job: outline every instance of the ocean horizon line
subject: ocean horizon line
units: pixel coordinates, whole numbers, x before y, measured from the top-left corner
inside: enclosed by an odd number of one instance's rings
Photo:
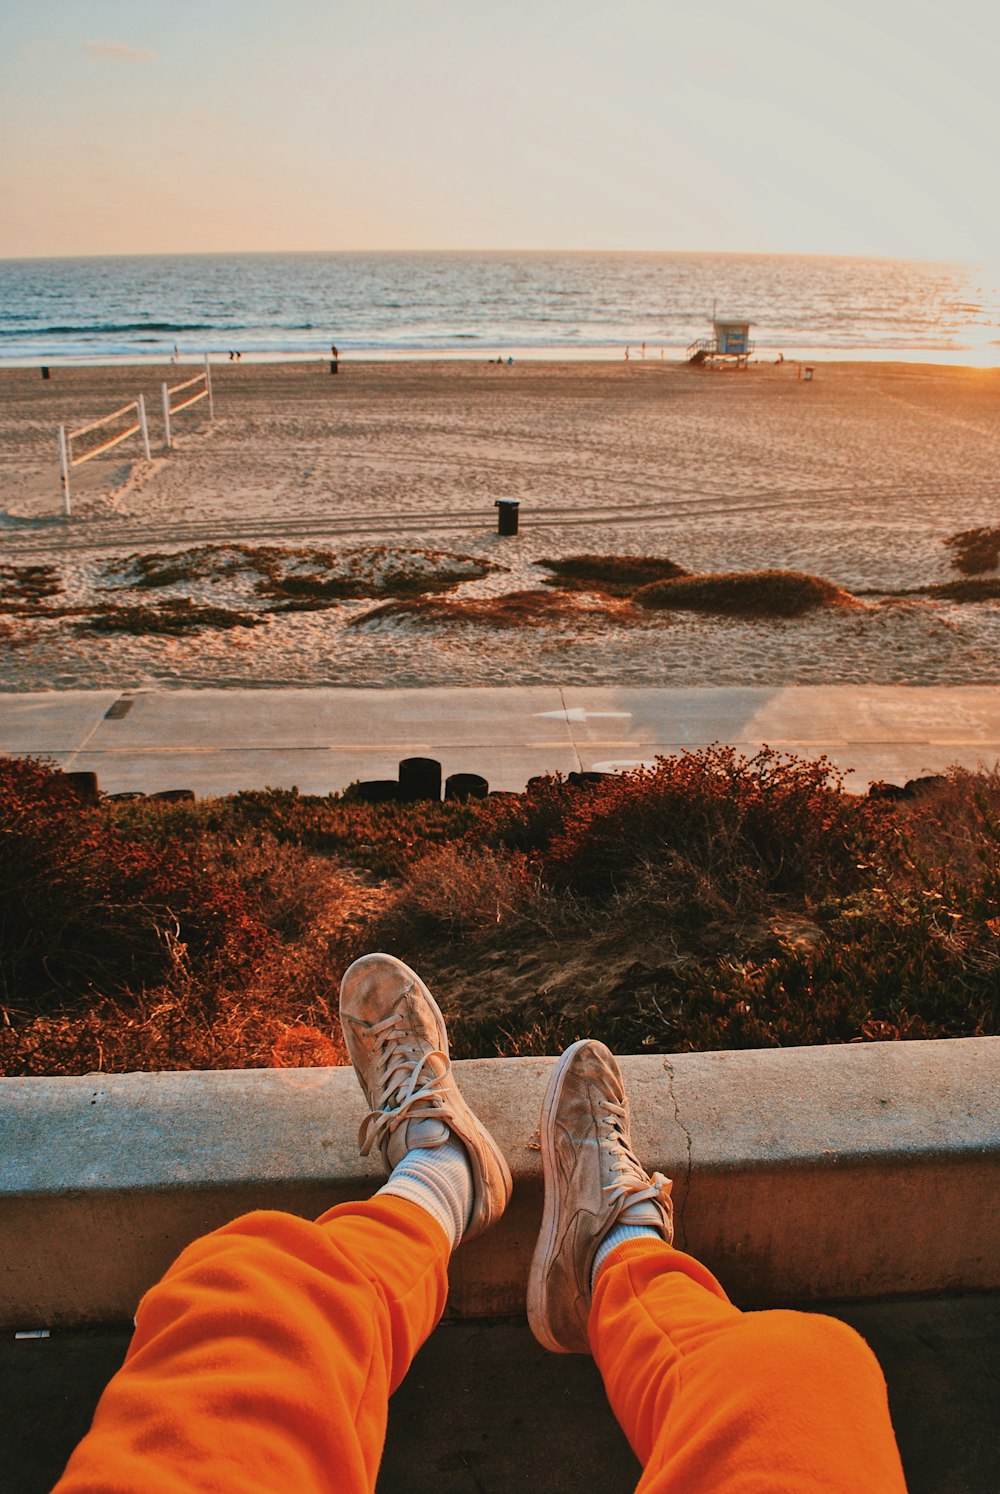
[[[979,268],[986,262],[979,258],[872,253],[862,254],[814,250],[763,250],[759,249],[565,248],[546,246],[502,248],[480,246],[461,248],[370,248],[134,250],[99,251],[74,253],[0,254],[0,264],[67,263],[126,260],[345,257],[375,258],[464,257],[653,257],[703,259],[810,260],[864,264],[901,264]]]

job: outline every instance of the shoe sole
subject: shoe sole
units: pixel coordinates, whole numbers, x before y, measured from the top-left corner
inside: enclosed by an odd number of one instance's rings
[[[539,1235],[529,1270],[527,1297],[527,1312],[529,1325],[537,1341],[552,1352],[563,1353],[576,1352],[555,1339],[549,1329],[547,1299],[548,1274],[557,1241],[557,1227],[562,1203],[555,1166],[554,1118],[558,1107],[567,1070],[578,1051],[589,1045],[591,1040],[583,1039],[570,1046],[561,1056],[551,1076],[542,1107],[539,1132],[544,1184],[543,1213]]]

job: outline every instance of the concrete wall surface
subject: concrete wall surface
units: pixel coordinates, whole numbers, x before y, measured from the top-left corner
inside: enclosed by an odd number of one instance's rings
[[[642,1162],[675,1178],[677,1244],[705,1261],[740,1305],[871,1298],[925,1292],[997,1289],[1000,1282],[1000,1038],[622,1058],[635,1141]],[[173,1073],[0,1080],[0,1325],[24,1328],[129,1319],[139,1298],[189,1240],[252,1208],[281,1208],[312,1218],[338,1202],[368,1195],[381,1181],[377,1167],[357,1154],[356,1133],[365,1108],[353,1072],[347,1068]],[[462,1061],[455,1066],[462,1088],[508,1156],[516,1184],[511,1206],[498,1228],[456,1253],[449,1311],[462,1316],[519,1314],[541,1209],[541,1171],[536,1124],[552,1059]]]

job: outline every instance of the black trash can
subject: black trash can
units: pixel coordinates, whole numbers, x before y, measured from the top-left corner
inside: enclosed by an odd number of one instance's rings
[[[516,536],[518,532],[519,510],[519,500],[507,499],[498,499],[494,502],[498,510],[498,534],[502,536]]]
[[[41,366],[41,376],[43,380],[50,380],[50,370],[48,366]]]
[[[420,800],[440,801],[441,797],[442,777],[442,769],[439,761],[420,757],[415,757],[399,761],[399,794],[402,802],[412,802]]]

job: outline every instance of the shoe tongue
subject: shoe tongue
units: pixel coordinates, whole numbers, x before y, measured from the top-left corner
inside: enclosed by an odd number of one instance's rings
[[[443,1144],[449,1137],[450,1129],[444,1121],[434,1117],[429,1117],[407,1122],[405,1129],[406,1144],[408,1149],[435,1147]]]
[[[435,1117],[429,1117],[410,1120],[399,1126],[391,1135],[387,1151],[387,1159],[390,1169],[398,1165],[409,1150],[433,1148],[444,1144],[450,1137],[450,1128],[445,1122]]]
[[[627,1225],[633,1227],[642,1227],[651,1225],[656,1228],[661,1228],[663,1217],[662,1211],[655,1201],[650,1199],[630,1205],[623,1209],[615,1222],[617,1226]]]

